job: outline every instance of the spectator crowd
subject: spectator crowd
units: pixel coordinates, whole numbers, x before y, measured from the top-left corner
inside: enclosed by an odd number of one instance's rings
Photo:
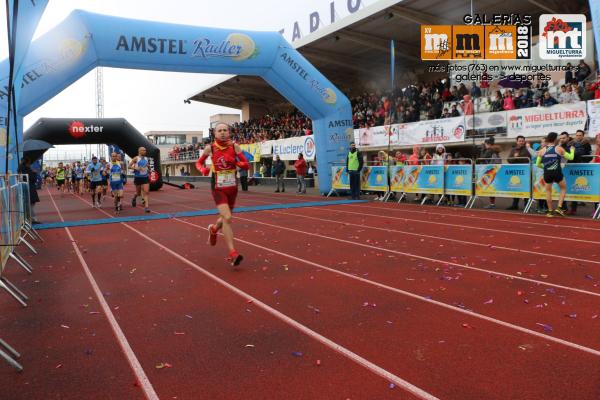
[[[560,87],[549,87],[547,82],[532,85],[527,82],[521,87],[491,90],[489,76],[483,73],[479,82],[463,83],[451,85],[448,78],[425,82],[392,91],[365,92],[351,99],[353,115],[353,124],[355,129],[397,123],[406,123],[434,119],[456,117],[462,115],[473,115],[476,101],[484,110],[493,112],[540,106],[547,107],[557,104],[564,104],[593,99],[600,99],[600,78],[593,82],[585,81],[591,75],[591,69],[582,59],[575,69],[568,63],[569,70],[565,71],[564,82]],[[308,135],[312,134],[312,121],[299,111],[295,110],[290,112],[272,113],[232,125],[232,136],[237,143],[244,144]],[[202,148],[202,144],[175,146],[169,155],[176,159],[183,153],[196,152]],[[517,81],[499,82],[505,86],[519,86]]]

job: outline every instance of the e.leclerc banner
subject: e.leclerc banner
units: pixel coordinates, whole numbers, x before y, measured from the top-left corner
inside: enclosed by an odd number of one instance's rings
[[[600,202],[600,164],[591,163],[587,164],[566,164],[563,168],[563,174],[565,178],[567,190],[565,200],[570,201],[595,202]],[[534,168],[533,199],[546,199],[545,184],[543,177],[543,169],[539,168]],[[558,200],[560,189],[556,182],[553,186],[553,199]]]
[[[361,190],[372,191],[381,191],[386,192],[388,187],[388,182],[387,167],[383,166],[366,166],[362,168],[361,177]]]
[[[551,107],[533,107],[508,111],[508,118],[507,137],[516,137],[521,134],[526,137],[531,136],[544,136],[551,132],[559,132],[566,131],[572,133],[579,129],[584,129],[587,119],[586,104],[584,101],[570,104],[558,104]]]
[[[444,194],[455,195],[472,196],[472,183],[471,179],[472,175],[472,165],[449,165],[445,166],[444,183]]]
[[[530,198],[531,172],[531,166],[528,164],[486,164],[484,165],[476,165],[476,179],[475,192],[476,196],[489,197],[522,198]]]
[[[295,160],[298,158],[298,154],[302,153],[306,161],[312,161],[315,159],[316,149],[313,135],[308,136],[303,136],[273,141],[273,149],[272,147],[273,156],[279,155],[282,160]]]
[[[442,194],[444,190],[444,166],[420,165],[412,165],[408,166],[404,166],[404,192],[407,193]]]
[[[349,175],[346,171],[346,166],[332,166],[332,189],[350,190]]]

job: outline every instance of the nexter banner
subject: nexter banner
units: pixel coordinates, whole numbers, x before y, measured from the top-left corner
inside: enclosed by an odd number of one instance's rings
[[[600,164],[566,164],[563,168],[563,172],[566,182],[567,190],[565,200],[570,201],[595,202],[600,202]],[[546,199],[545,184],[543,177],[543,169],[535,168],[534,173],[533,199]],[[553,199],[557,201],[560,191],[558,184],[553,184]]]
[[[472,174],[472,165],[449,165],[445,166],[444,183],[444,194],[457,195],[472,196],[472,184],[471,180]]]
[[[345,166],[332,166],[332,188],[335,189],[350,190],[349,175],[346,171]]]
[[[495,164],[488,164],[486,165],[476,165],[476,179],[475,192],[476,196],[491,197],[526,198],[530,198],[531,172],[531,166],[527,164],[512,165],[508,164],[503,165]]]
[[[417,166],[404,166],[404,192],[407,193],[442,194],[444,190],[444,166],[419,165]]]
[[[363,167],[361,174],[361,189],[369,191],[382,191],[386,192],[388,187],[388,180],[387,167],[383,166],[369,166],[367,167]]]

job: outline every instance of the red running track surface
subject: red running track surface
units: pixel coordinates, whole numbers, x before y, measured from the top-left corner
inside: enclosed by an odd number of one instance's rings
[[[30,308],[23,309],[5,295],[0,316],[0,335],[23,353],[24,372],[18,375],[5,366],[0,373],[0,384],[7,398],[90,398],[147,398],[138,380],[141,373],[158,397],[184,399],[348,399],[438,398],[449,399],[600,399],[600,283],[597,223],[578,219],[548,220],[536,216],[390,204],[370,203],[239,214],[234,223],[238,250],[246,256],[242,267],[234,271],[224,262],[225,245],[206,246],[206,226],[214,216],[69,228],[92,278],[86,276],[65,229],[42,230],[46,243],[38,245],[40,255],[27,258],[36,269],[31,277],[11,263],[6,276],[31,296]],[[45,191],[37,215],[44,222],[79,219],[106,218],[112,215],[109,197],[102,210],[91,209],[88,197],[51,194],[58,211]],[[151,196],[151,209],[158,213],[212,208],[211,194],[204,188],[186,191],[168,188]],[[255,192],[240,194],[239,206],[317,200],[310,197]],[[94,293],[89,279],[94,279],[132,353],[124,351]],[[141,215],[143,210],[126,207],[122,215]],[[134,372],[130,365],[132,354],[143,370]]]

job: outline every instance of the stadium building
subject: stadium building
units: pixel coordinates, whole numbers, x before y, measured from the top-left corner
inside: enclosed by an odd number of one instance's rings
[[[432,72],[432,67],[439,65],[460,65],[465,63],[452,61],[422,61],[420,51],[420,25],[441,25],[464,24],[463,17],[471,12],[469,2],[458,8],[455,3],[433,0],[379,0],[362,5],[343,18],[327,23],[329,16],[316,16],[319,20],[312,33],[301,37],[295,29],[291,44],[352,99],[367,93],[381,96],[392,89],[390,73],[390,39],[395,42],[395,78],[393,84],[394,90],[404,90],[424,82],[450,79],[450,86],[458,85],[456,73]],[[241,121],[292,111],[294,107],[260,77],[229,75],[189,96],[185,101],[197,101],[241,110]],[[480,61],[487,65],[532,65],[540,63],[536,48],[539,16],[543,14],[572,14],[583,13],[588,15],[586,64],[596,71],[595,52],[587,1],[549,2],[507,0],[507,2],[477,2],[474,13],[489,16],[510,10],[512,14],[531,15],[533,56],[530,61]],[[491,111],[491,102],[482,96],[474,100],[474,120],[467,120],[467,132],[463,141],[444,143],[450,153],[459,153],[466,157],[477,157],[484,137],[493,136],[505,156],[514,141],[514,137],[507,137],[508,119],[493,127],[485,123],[478,127],[479,116]],[[402,151],[409,155],[414,144],[380,144],[361,146],[359,129],[355,129],[355,138],[369,161],[373,160],[381,150]],[[560,86],[564,81],[564,72],[551,72],[549,90],[554,97],[559,95]],[[266,164],[268,172],[272,157],[270,152],[260,153],[260,162]],[[453,103],[460,110],[460,101],[444,102],[444,107],[450,110]],[[432,152],[436,145],[425,141],[421,144]],[[293,177],[293,161],[289,160],[288,177]],[[490,86],[490,94],[501,87],[493,81]],[[543,61],[547,64],[566,65],[565,61]],[[594,81],[598,78],[594,72],[586,81]],[[421,111],[420,120],[428,120],[427,114]],[[284,35],[289,36],[291,29],[286,28]],[[188,168],[193,175],[198,173],[192,168]],[[539,140],[542,134],[530,139]],[[254,170],[258,171],[259,167],[256,163]],[[468,86],[472,81],[464,81]]]

